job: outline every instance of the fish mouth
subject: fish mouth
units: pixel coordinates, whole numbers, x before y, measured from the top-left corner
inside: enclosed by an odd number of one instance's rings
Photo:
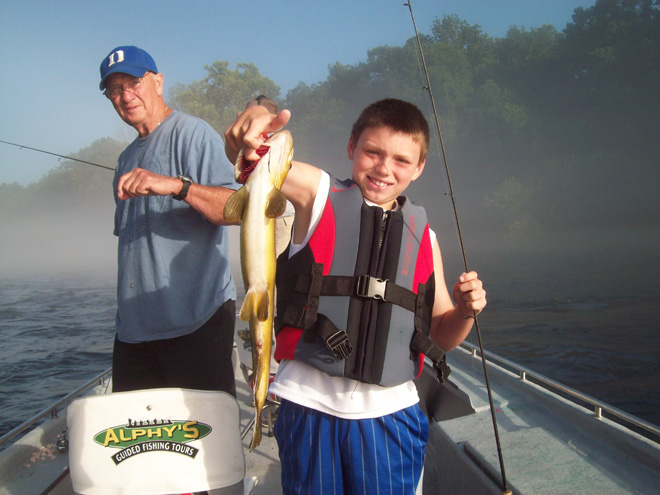
[[[252,162],[245,160],[243,160],[238,180],[240,184],[245,184],[245,183],[254,169],[255,169],[258,162],[256,161]]]
[[[243,158],[240,167],[240,172],[238,180],[240,184],[244,184],[247,180],[256,167],[260,160],[253,161],[249,161]],[[257,155],[261,158],[267,153],[270,147],[271,146],[261,145],[256,151]]]

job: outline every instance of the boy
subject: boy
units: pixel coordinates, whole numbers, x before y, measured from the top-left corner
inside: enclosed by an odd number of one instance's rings
[[[280,451],[283,493],[416,493],[420,488],[429,423],[417,404],[419,400],[413,380],[421,369],[423,358],[411,344],[414,336],[426,335],[447,352],[464,340],[472,326],[472,317],[486,306],[485,292],[475,272],[462,274],[453,289],[454,307],[445,284],[440,249],[423,210],[400,194],[423,173],[429,141],[428,124],[417,107],[401,100],[387,99],[368,105],[353,126],[346,151],[353,164],[352,180],[339,181],[311,165],[295,161],[281,190],[296,209],[291,245],[278,261],[277,282],[278,290],[275,357],[281,363],[270,391],[282,400],[274,430]],[[276,130],[289,120],[286,110],[274,118],[248,108],[226,132],[227,154],[231,161],[240,146],[248,159],[255,159],[259,132]]]

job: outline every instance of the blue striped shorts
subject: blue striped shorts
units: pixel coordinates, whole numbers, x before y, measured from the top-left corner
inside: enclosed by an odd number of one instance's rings
[[[417,404],[390,415],[372,419],[348,420],[330,415],[283,400],[279,408],[274,431],[278,445],[281,464],[283,494],[322,495],[394,494],[411,495],[415,493],[422,476],[429,425],[426,417]]]

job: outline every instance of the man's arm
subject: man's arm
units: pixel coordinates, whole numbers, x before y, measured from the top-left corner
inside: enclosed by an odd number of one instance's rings
[[[141,168],[136,168],[120,177],[117,188],[118,198],[122,200],[142,196],[167,196],[179,193],[183,186],[182,181],[175,177],[163,176]],[[191,184],[186,197],[184,201],[197,211],[208,221],[216,225],[229,225],[224,220],[223,210],[227,199],[235,191],[224,187],[206,186],[198,184]]]

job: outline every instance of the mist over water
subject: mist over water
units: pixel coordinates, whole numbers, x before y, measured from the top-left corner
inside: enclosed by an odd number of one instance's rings
[[[0,225],[0,273],[2,277],[22,278],[58,274],[69,276],[95,276],[112,281],[116,276],[117,240],[113,233],[113,220],[112,211],[50,211],[46,210],[38,214],[3,216]]]
[[[630,222],[624,227],[585,226],[548,231],[506,232],[489,230],[478,217],[484,206],[468,202],[469,208],[459,203],[463,238],[469,267],[479,272],[488,293],[488,306],[479,319],[486,349],[656,424],[660,424],[660,334],[657,330],[660,308],[660,230],[655,226],[646,227]],[[111,206],[97,210],[44,211],[40,214],[3,216],[0,225],[0,285],[2,334],[5,339],[4,364],[5,373],[0,379],[5,399],[0,402],[0,416],[12,418],[10,425],[17,425],[53,400],[53,394],[65,395],[82,374],[87,379],[108,367],[114,330],[117,239],[112,234],[114,211]],[[464,268],[452,209],[440,187],[433,195],[412,189],[411,198],[426,206],[443,254],[445,277],[450,288]],[[232,271],[241,294],[238,227],[230,227]],[[478,344],[474,330],[467,340]]]
[[[466,222],[464,241],[470,268],[478,271],[488,292],[488,307],[479,317],[485,348],[658,425],[660,420],[660,332],[656,331],[660,312],[660,235],[656,229],[634,227],[614,229],[592,228],[511,236],[472,231]],[[75,375],[87,372],[88,377],[105,368],[114,331],[116,240],[111,232],[111,221],[100,222],[81,214],[40,218],[14,219],[13,225],[3,222],[1,293],[3,297],[3,334],[14,328],[24,330],[6,350],[12,355],[11,380],[5,381],[2,389],[23,388],[38,398],[45,387],[52,391],[52,378],[40,381],[53,359],[67,370],[56,377],[68,386]],[[464,268],[454,225],[435,227],[443,253],[447,283],[450,288]],[[241,285],[237,227],[231,227],[231,261],[239,292]],[[59,291],[63,297],[57,304],[46,304],[52,296],[38,297],[42,279],[44,290]],[[11,307],[28,301],[31,309],[17,318]],[[94,341],[101,341],[101,364],[94,364]],[[91,323],[100,331],[95,338],[85,330]],[[12,400],[17,411],[26,415],[35,411],[25,411]],[[467,340],[478,344],[474,330]],[[33,300],[19,288],[35,292]],[[49,362],[42,361],[44,351],[48,354]],[[6,299],[11,290],[17,299]],[[99,322],[99,312],[107,321]],[[103,299],[94,290],[102,291]]]
[[[660,311],[660,237],[657,229],[630,227],[609,230],[596,228],[531,235],[524,239],[507,239],[497,242],[484,238],[472,251],[472,264],[485,282],[489,304],[479,319],[485,348],[547,376],[656,424],[660,424],[660,333],[657,328]],[[469,338],[476,345],[477,341],[474,330]],[[460,266],[460,260],[454,260],[448,265]]]

